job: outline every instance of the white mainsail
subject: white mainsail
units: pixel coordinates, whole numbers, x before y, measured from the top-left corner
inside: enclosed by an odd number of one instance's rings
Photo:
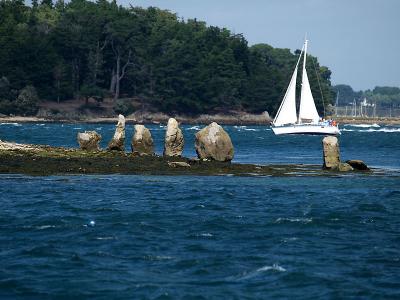
[[[318,123],[320,118],[316,108],[314,100],[312,94],[305,66],[306,66],[307,48],[307,39],[304,45],[304,55],[302,75],[302,80],[301,95],[300,102],[299,117],[298,122],[301,123],[304,121],[308,123],[311,121],[311,123]]]
[[[296,88],[297,70],[298,70],[297,66],[296,66],[287,90],[284,97],[273,124],[277,126],[294,123],[297,121],[296,104],[296,98],[295,94]]]
[[[291,80],[287,89],[285,95],[273,122],[274,126],[280,126],[286,124],[293,124],[297,122],[296,99],[296,85],[298,66],[301,57],[302,49],[294,71],[292,75]]]

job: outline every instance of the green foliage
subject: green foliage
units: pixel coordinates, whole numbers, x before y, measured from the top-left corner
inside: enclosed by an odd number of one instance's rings
[[[35,115],[38,110],[38,105],[39,99],[36,90],[33,86],[29,85],[22,89],[19,94],[16,100],[15,101],[15,105],[17,110],[20,114],[27,115]]]
[[[131,99],[117,99],[115,103],[113,108],[115,112],[119,114],[128,115],[134,112],[135,110]]]
[[[331,88],[335,94],[339,93],[339,106],[350,105],[355,99],[357,102],[366,98],[369,103],[376,103],[379,107],[383,108],[396,107],[400,107],[400,88],[396,87],[381,87],[377,86],[372,90],[360,91],[356,92],[348,85],[336,85]]]
[[[265,44],[248,47],[246,39],[241,35],[233,34],[228,29],[209,26],[195,19],[183,21],[171,12],[152,7],[148,8],[118,6],[115,1],[100,0],[93,2],[85,0],[57,1],[46,0],[33,2],[32,7],[28,7],[20,0],[0,0],[0,77],[6,76],[11,84],[9,91],[18,91],[29,85],[34,85],[41,99],[60,101],[72,98],[103,97],[104,91],[108,91],[116,100],[120,95],[124,98],[133,97],[137,98],[148,107],[170,113],[177,112],[190,114],[224,112],[235,109],[256,112],[268,111],[274,114],[279,107],[298,56],[287,49],[277,49]],[[329,69],[319,65],[317,59],[310,56],[307,64],[312,89],[319,111],[323,110],[322,99],[314,69],[314,64],[321,84],[325,106],[332,102]],[[127,103],[119,101],[114,105],[119,112],[133,110]],[[0,96],[12,103],[17,95],[2,96],[5,90],[0,83]],[[32,113],[32,109],[20,113]]]

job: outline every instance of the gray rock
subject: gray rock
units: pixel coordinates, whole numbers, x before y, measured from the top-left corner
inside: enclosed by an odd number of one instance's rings
[[[178,122],[173,118],[169,118],[167,126],[167,130],[165,136],[164,153],[163,151],[164,156],[175,157],[179,157],[182,155],[184,144],[184,138],[181,130],[179,127]]]
[[[323,138],[322,142],[323,146],[323,155],[324,163],[323,168],[326,169],[337,169],[339,168],[340,160],[340,156],[339,145],[337,137],[332,136],[328,136]]]
[[[350,166],[356,170],[358,170],[367,171],[371,169],[361,160],[347,160],[346,163],[350,165]]]
[[[339,164],[337,168],[338,171],[343,172],[353,171],[354,170],[352,166],[347,163],[339,163]]]
[[[121,113],[118,117],[118,121],[115,132],[113,137],[109,143],[107,149],[109,150],[124,151],[125,149],[125,118]]]
[[[190,164],[189,164],[185,162],[168,162],[168,166],[171,167],[177,168],[178,167],[191,167]]]
[[[152,137],[150,131],[143,125],[135,125],[135,132],[133,138],[132,136],[131,147],[133,152],[137,152],[141,155],[154,155],[154,145]]]
[[[229,136],[224,130],[221,126],[214,122],[209,125],[196,133],[195,138],[195,147],[198,157],[202,160],[231,161],[234,156],[234,150],[233,145]]]
[[[101,140],[102,136],[95,131],[86,131],[82,133],[80,131],[77,135],[77,140],[79,144],[80,148],[80,149],[90,151],[99,151],[100,149],[99,143]]]

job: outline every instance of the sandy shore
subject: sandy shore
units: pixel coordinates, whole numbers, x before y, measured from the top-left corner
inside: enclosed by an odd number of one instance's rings
[[[269,125],[272,120],[267,114],[253,114],[239,113],[241,114],[227,115],[218,114],[216,115],[201,115],[196,117],[180,116],[174,116],[181,124],[208,124],[215,121],[216,122],[223,125]],[[78,123],[117,123],[117,116],[113,117],[85,117],[76,120],[72,119],[30,117],[16,116],[10,117],[0,117],[0,123],[36,123],[55,122]],[[396,125],[400,125],[400,118],[349,118],[339,117],[334,119],[340,124],[375,124]],[[135,123],[152,124],[167,123],[169,116],[161,113],[147,114],[141,114],[140,113],[127,116],[126,123]]]

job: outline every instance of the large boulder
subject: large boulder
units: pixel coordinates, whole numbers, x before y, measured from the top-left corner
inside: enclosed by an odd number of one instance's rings
[[[77,140],[79,144],[80,148],[80,149],[88,151],[99,151],[100,149],[99,143],[101,140],[102,136],[95,131],[86,131],[82,133],[80,131],[77,135]]]
[[[150,130],[148,129],[143,125],[135,125],[135,132],[132,138],[131,143],[131,147],[133,152],[135,151],[142,155],[153,155],[154,153],[154,145]]]
[[[323,155],[324,163],[323,168],[326,169],[330,169],[335,170],[339,169],[340,162],[340,158],[339,145],[337,137],[332,136],[328,136],[323,138],[322,142],[323,146]]]
[[[118,117],[118,121],[114,135],[108,145],[108,150],[124,151],[125,149],[125,118],[121,113]]]
[[[229,136],[224,130],[221,126],[214,122],[209,125],[196,133],[195,138],[195,148],[199,159],[204,159],[220,161],[231,161],[234,156],[234,150],[233,145]]]
[[[361,160],[347,160],[346,163],[350,165],[350,166],[356,170],[367,171],[369,171],[370,170],[368,166]]]
[[[164,153],[163,151],[164,156],[175,157],[179,157],[182,155],[184,144],[184,138],[181,130],[179,127],[178,122],[173,118],[169,118],[167,126],[167,130],[165,136]]]

